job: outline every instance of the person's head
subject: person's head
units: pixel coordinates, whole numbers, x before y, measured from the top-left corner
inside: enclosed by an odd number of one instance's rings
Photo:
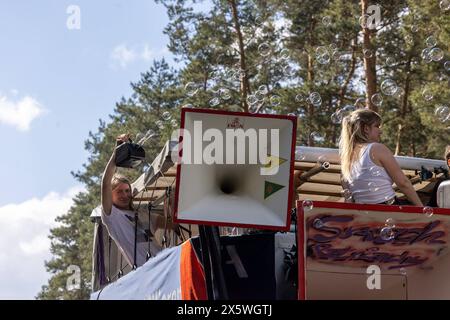
[[[354,151],[357,144],[376,142],[380,142],[381,131],[380,127],[381,123],[381,118],[379,114],[369,109],[358,109],[347,116],[343,118],[342,125],[341,134],[339,142],[339,150],[341,161],[341,171],[344,178],[347,182],[350,175],[351,165],[354,159]]]
[[[126,210],[132,210],[132,196],[131,185],[128,179],[124,176],[119,174],[115,174],[111,181],[112,187],[112,201],[115,206],[121,209]]]

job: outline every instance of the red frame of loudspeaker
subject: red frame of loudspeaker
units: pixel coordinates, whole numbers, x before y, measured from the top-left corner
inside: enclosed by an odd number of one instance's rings
[[[181,163],[177,164],[176,185],[176,190],[174,208],[174,221],[178,223],[199,224],[218,226],[225,226],[249,228],[275,230],[284,231],[288,231],[290,228],[291,214],[290,216],[291,209],[293,181],[293,176],[295,160],[295,149],[297,125],[297,120],[296,116],[282,115],[257,114],[244,112],[237,112],[218,110],[194,108],[183,108],[181,111],[181,124],[180,128],[184,130],[185,122],[185,115],[187,112],[213,114],[222,115],[244,117],[242,116],[263,118],[284,119],[292,121],[293,125],[292,133],[291,154],[290,174],[289,183],[288,206],[286,224],[284,227],[278,227],[274,226],[232,223],[217,222],[193,220],[182,219],[178,219],[177,215],[178,213],[178,207],[179,191],[181,171]],[[180,135],[178,142],[180,144],[182,140]],[[182,157],[183,149],[178,156]]]
[[[323,201],[313,201],[314,208],[346,209],[350,210],[373,211],[377,211],[399,213],[404,213],[423,214],[423,207],[413,206],[382,205],[372,204],[361,204]],[[297,224],[298,262],[298,299],[303,300],[307,299],[306,294],[306,286],[305,241],[304,237],[305,227],[305,219],[302,205],[303,201],[297,201]],[[444,215],[450,216],[450,209],[444,208],[433,208],[433,214]]]

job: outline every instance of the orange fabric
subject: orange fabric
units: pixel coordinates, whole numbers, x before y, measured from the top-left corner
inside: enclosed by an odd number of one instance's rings
[[[181,252],[180,267],[181,295],[183,300],[207,300],[206,286],[205,281],[205,277],[203,267],[199,261],[197,257],[190,241],[189,240],[182,244]]]

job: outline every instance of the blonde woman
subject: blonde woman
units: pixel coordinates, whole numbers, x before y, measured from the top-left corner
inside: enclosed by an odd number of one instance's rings
[[[344,189],[348,189],[352,196],[353,201],[357,203],[372,204],[393,204],[397,205],[406,204],[412,204],[416,206],[423,206],[421,201],[408,178],[405,176],[390,150],[380,142],[381,130],[381,117],[374,111],[367,109],[359,109],[344,118],[342,124],[342,129],[339,144],[339,150],[341,161],[342,182]],[[406,196],[410,203],[405,202],[396,197],[392,185],[394,182]]]

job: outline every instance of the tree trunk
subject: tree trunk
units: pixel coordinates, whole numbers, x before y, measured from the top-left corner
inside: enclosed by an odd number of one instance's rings
[[[357,43],[357,39],[353,39],[352,42],[352,58],[351,67],[349,71],[345,81],[342,87],[339,92],[339,98],[338,102],[337,107],[340,108],[342,107],[346,92],[349,84],[354,74],[356,67],[356,52],[357,48],[356,43]]]
[[[377,87],[376,68],[376,56],[372,46],[371,41],[372,32],[368,27],[367,29],[367,23],[363,28],[363,55],[366,80],[366,104],[371,110],[378,111],[378,107],[373,104],[371,98],[376,92]],[[361,0],[362,15],[366,14],[368,6],[368,0]],[[371,55],[365,53],[370,49]]]
[[[249,93],[250,86],[249,84],[246,63],[246,59],[243,39],[241,31],[240,26],[237,9],[236,0],[228,0],[231,6],[234,23],[235,28],[238,39],[239,52],[240,56],[240,65],[241,71],[244,71],[243,77],[240,73],[240,81],[241,105],[245,113],[249,111],[247,100],[247,96]]]
[[[399,155],[401,148],[401,142],[400,144],[402,130],[403,128],[402,123],[398,124],[397,132],[396,141],[395,155]]]
[[[308,114],[308,135],[307,140],[308,146],[314,146],[314,140],[312,135],[311,135],[313,127],[312,120],[314,116],[314,107],[312,103],[308,103],[308,108],[307,106]],[[308,84],[312,84],[314,80],[314,71],[312,54],[309,49],[308,54],[307,76]],[[315,44],[314,35],[315,23],[315,19],[313,18],[310,25],[309,32],[309,43],[311,48],[314,48]]]
[[[405,66],[406,80],[405,78],[404,95],[402,101],[400,112],[399,111],[401,122],[398,126],[396,141],[396,144],[395,155],[399,155],[401,152],[401,133],[404,128],[405,118],[408,111],[408,99],[410,92],[410,88],[411,76],[410,74],[412,57],[410,54],[409,56]]]

